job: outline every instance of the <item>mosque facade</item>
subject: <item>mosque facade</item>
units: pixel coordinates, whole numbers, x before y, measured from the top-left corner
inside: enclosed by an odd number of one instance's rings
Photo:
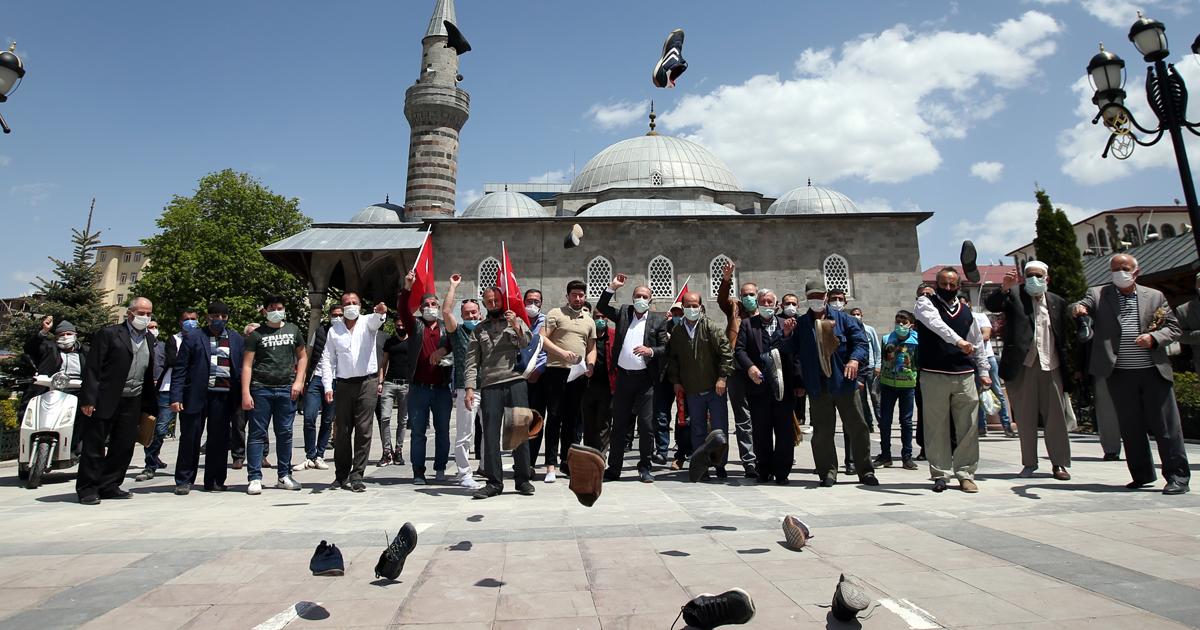
[[[405,203],[400,205],[387,201],[365,207],[344,223],[323,223],[263,248],[264,257],[302,277],[309,287],[310,329],[315,327],[328,294],[355,289],[367,301],[394,303],[396,292],[427,236],[432,244],[439,291],[445,291],[450,274],[461,273],[460,298],[477,296],[482,289],[494,283],[503,241],[521,287],[541,289],[547,308],[565,301],[565,287],[570,280],[584,280],[594,301],[616,272],[629,275],[628,287],[645,283],[654,293],[654,310],[666,311],[685,283],[702,297],[711,318],[724,320],[714,301],[725,264],[736,260],[735,282],[752,281],[777,292],[802,294],[806,278],[823,277],[828,286],[846,289],[851,305],[862,307],[868,322],[889,322],[897,308],[910,308],[921,274],[917,227],[932,215],[927,212],[866,212],[841,193],[806,182],[775,199],[742,189],[733,170],[709,150],[691,141],[657,133],[651,112],[649,133],[615,143],[598,153],[576,174],[569,190],[537,200],[515,191],[492,191],[456,213],[455,202],[459,134],[469,117],[469,95],[458,86],[458,55],[448,47],[444,20],[457,24],[453,0],[438,0],[422,42],[421,76],[406,93],[405,112],[411,131]],[[584,230],[578,247],[564,249],[564,238],[575,223]]]

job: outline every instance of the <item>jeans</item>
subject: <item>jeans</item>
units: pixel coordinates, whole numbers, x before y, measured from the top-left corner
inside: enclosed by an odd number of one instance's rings
[[[408,398],[408,415],[411,428],[411,437],[410,456],[414,476],[424,476],[425,470],[427,441],[426,432],[432,414],[435,437],[434,471],[445,472],[448,463],[450,448],[449,425],[453,405],[452,391],[449,385],[432,386],[419,383],[411,383]]]
[[[880,399],[879,384],[873,368],[868,368],[861,372],[861,379],[865,386],[859,390],[860,401],[864,417],[869,428],[875,425],[880,415],[880,407],[881,403]]]
[[[156,470],[160,461],[159,457],[163,443],[168,431],[168,427],[175,415],[170,406],[170,392],[159,391],[158,396],[158,415],[156,421],[154,436],[150,445],[144,448],[145,460],[145,467],[149,470]]]
[[[1000,383],[998,362],[995,356],[988,358],[990,365],[989,373],[992,383],[990,389],[993,391],[1000,402],[1000,410],[999,415],[1002,426],[1006,430],[1011,429],[1011,421],[1009,413],[1009,405]],[[978,427],[980,431],[986,430],[987,417],[981,404],[978,413]],[[978,377],[976,377],[976,385],[982,391],[982,384]],[[1036,419],[1033,425],[1036,433]]]
[[[665,380],[657,381],[654,387],[654,418],[655,440],[655,453],[665,459],[669,451],[672,420],[671,413],[671,404],[676,399],[672,384]],[[677,443],[677,452],[679,447]]]
[[[376,411],[377,415],[382,446],[382,450],[402,454],[404,441],[404,433],[407,429],[408,419],[408,408],[409,384],[385,381],[382,384],[382,393],[379,397]],[[395,436],[395,447],[393,443],[391,433],[393,410],[398,412]]]
[[[756,466],[756,454],[753,447],[753,425],[751,421],[749,406],[746,393],[748,378],[742,370],[736,370],[728,379],[728,387],[727,396],[733,409],[736,439],[738,444],[740,458],[744,468],[750,468]]]
[[[879,419],[879,426],[881,445],[881,457],[891,459],[891,437],[893,414],[898,402],[899,408],[899,417],[901,432],[901,456],[902,460],[912,459],[913,427],[913,418],[916,396],[916,388],[896,388],[880,384],[881,412]]]
[[[728,438],[729,421],[728,414],[728,396],[718,396],[713,389],[699,394],[687,394],[687,403],[690,431],[693,447],[697,448],[703,444],[711,430],[722,430]],[[722,469],[726,466],[728,459],[728,448],[723,448],[717,464],[717,469]]]
[[[307,460],[313,460],[324,457],[325,452],[328,447],[335,413],[335,403],[325,403],[322,380],[314,375],[305,390],[303,401],[303,435],[305,455]],[[318,412],[320,416],[320,424],[318,433]]]
[[[295,402],[291,399],[291,386],[250,388],[255,408],[250,412],[247,457],[248,481],[262,480],[262,463],[265,452],[265,445],[268,424],[273,420],[276,443],[276,469],[280,479],[291,475],[292,434],[295,411]]]

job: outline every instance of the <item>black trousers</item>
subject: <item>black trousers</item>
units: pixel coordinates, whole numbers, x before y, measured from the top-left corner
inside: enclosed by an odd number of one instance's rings
[[[1148,483],[1157,480],[1149,444],[1148,434],[1153,436],[1157,444],[1164,478],[1186,484],[1190,479],[1190,471],[1172,382],[1164,379],[1155,367],[1131,370],[1115,369],[1108,378],[1107,383],[1114,405],[1126,454],[1127,466],[1134,481]]]
[[[82,448],[76,485],[77,494],[80,498],[98,496],[102,498],[118,489],[133,457],[142,405],[141,396],[122,397],[111,417],[103,418],[94,414],[89,418],[84,415],[82,428]]]
[[[482,467],[489,485],[503,489],[503,466],[501,458],[501,436],[505,407],[528,407],[528,393],[525,380],[519,379],[499,384],[485,387],[479,393],[480,414],[484,430]],[[531,471],[529,442],[526,441],[512,450],[514,478],[517,485],[530,481]]]
[[[231,401],[238,398],[229,392],[217,392],[209,391],[206,397],[204,409],[194,411],[186,410],[180,414],[180,441],[176,464],[175,485],[190,485],[195,483],[198,473],[201,438],[207,424],[207,445],[205,449],[204,487],[209,490],[218,485],[224,485],[227,477],[227,467],[234,416]]]
[[[547,407],[545,395],[544,376],[544,371],[536,382],[526,381],[529,409],[536,411],[546,418],[547,414]],[[529,441],[530,462],[531,468],[537,465],[538,456],[541,451],[541,447],[543,440],[544,429]],[[481,416],[476,415],[480,422],[482,422]],[[482,436],[482,428],[477,436]]]
[[[540,379],[543,384],[547,410],[545,426],[545,454],[547,466],[557,466],[560,459],[565,462],[570,446],[577,438],[580,425],[581,406],[583,393],[587,385],[586,379],[582,377],[567,383],[569,368],[548,367]]]
[[[622,469],[624,441],[635,421],[638,428],[639,441],[639,458],[637,467],[639,471],[650,469],[651,458],[654,453],[654,433],[653,425],[655,372],[649,369],[634,371],[618,368],[612,405],[613,413],[613,436],[616,443],[609,453],[608,473],[618,475]]]
[[[337,379],[335,399],[335,423],[337,430],[335,441],[335,482],[361,481],[364,474],[373,434],[375,411],[378,400],[378,379],[376,375],[360,379]]]
[[[582,399],[583,444],[595,448],[603,453],[609,449],[611,432],[613,423],[612,404],[613,397],[610,388],[607,374],[597,374],[590,378]]]
[[[747,397],[753,429],[753,440],[760,478],[769,473],[779,480],[787,480],[794,463],[795,437],[793,418],[795,403],[794,397],[789,392],[781,401],[776,401],[773,395],[768,391],[764,393],[748,392]]]

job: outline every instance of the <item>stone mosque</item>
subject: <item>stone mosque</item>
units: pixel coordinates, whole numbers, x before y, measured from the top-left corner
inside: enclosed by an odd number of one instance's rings
[[[648,133],[612,144],[587,162],[566,191],[536,199],[516,191],[489,192],[457,214],[455,208],[459,135],[469,117],[470,95],[459,86],[457,51],[446,46],[449,37],[443,22],[458,25],[453,0],[437,0],[423,40],[420,78],[406,91],[404,112],[411,127],[405,204],[385,202],[367,206],[344,223],[323,223],[261,249],[264,257],[307,281],[311,329],[317,326],[328,291],[357,290],[367,302],[384,301],[390,304],[428,233],[432,244],[439,292],[445,292],[451,273],[462,274],[461,297],[473,296],[495,281],[501,241],[505,242],[521,287],[542,289],[547,309],[565,300],[565,284],[574,279],[585,279],[591,299],[597,299],[617,271],[629,275],[628,287],[644,283],[652,289],[655,310],[666,311],[685,283],[701,295],[711,318],[725,319],[714,303],[725,264],[736,260],[735,282],[752,281],[777,292],[802,294],[806,278],[823,277],[829,286],[846,289],[851,305],[862,307],[868,322],[890,322],[896,309],[911,307],[920,276],[917,226],[933,215],[928,212],[865,212],[843,194],[798,178],[797,187],[775,199],[742,189],[733,170],[706,148],[690,141],[656,133],[652,111]],[[574,223],[582,226],[583,236],[578,247],[564,249],[564,239]],[[629,287],[617,299],[629,300]]]

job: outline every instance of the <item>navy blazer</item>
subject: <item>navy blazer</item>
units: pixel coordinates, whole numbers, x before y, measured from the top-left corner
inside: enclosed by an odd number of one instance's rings
[[[742,320],[735,345],[734,358],[737,369],[747,376],[745,380],[748,395],[771,394],[767,380],[769,376],[763,355],[774,349],[780,350],[784,379],[785,399],[792,397],[794,388],[801,386],[795,377],[795,364],[793,358],[785,347],[790,341],[782,335],[784,318],[776,317],[776,327],[773,334],[768,337],[764,320],[758,314]],[[755,384],[747,375],[751,366],[756,366],[763,374],[763,383]]]
[[[206,405],[211,361],[211,352],[207,327],[202,327],[186,333],[176,353],[176,358],[171,377],[170,399],[172,403],[182,403],[186,414],[200,414]],[[243,360],[244,340],[239,333],[227,327],[230,345],[231,377],[231,405],[240,402],[241,380],[241,369]]]
[[[797,324],[791,336],[795,365],[806,393],[811,396],[827,392],[835,396],[853,393],[857,386],[856,381],[844,379],[844,366],[851,360],[857,360],[861,369],[866,369],[869,353],[868,339],[859,322],[845,312],[829,310],[824,316],[834,322],[834,334],[839,340],[839,348],[831,358],[831,375],[827,380],[821,371],[814,328],[814,322],[811,311],[797,318]]]

